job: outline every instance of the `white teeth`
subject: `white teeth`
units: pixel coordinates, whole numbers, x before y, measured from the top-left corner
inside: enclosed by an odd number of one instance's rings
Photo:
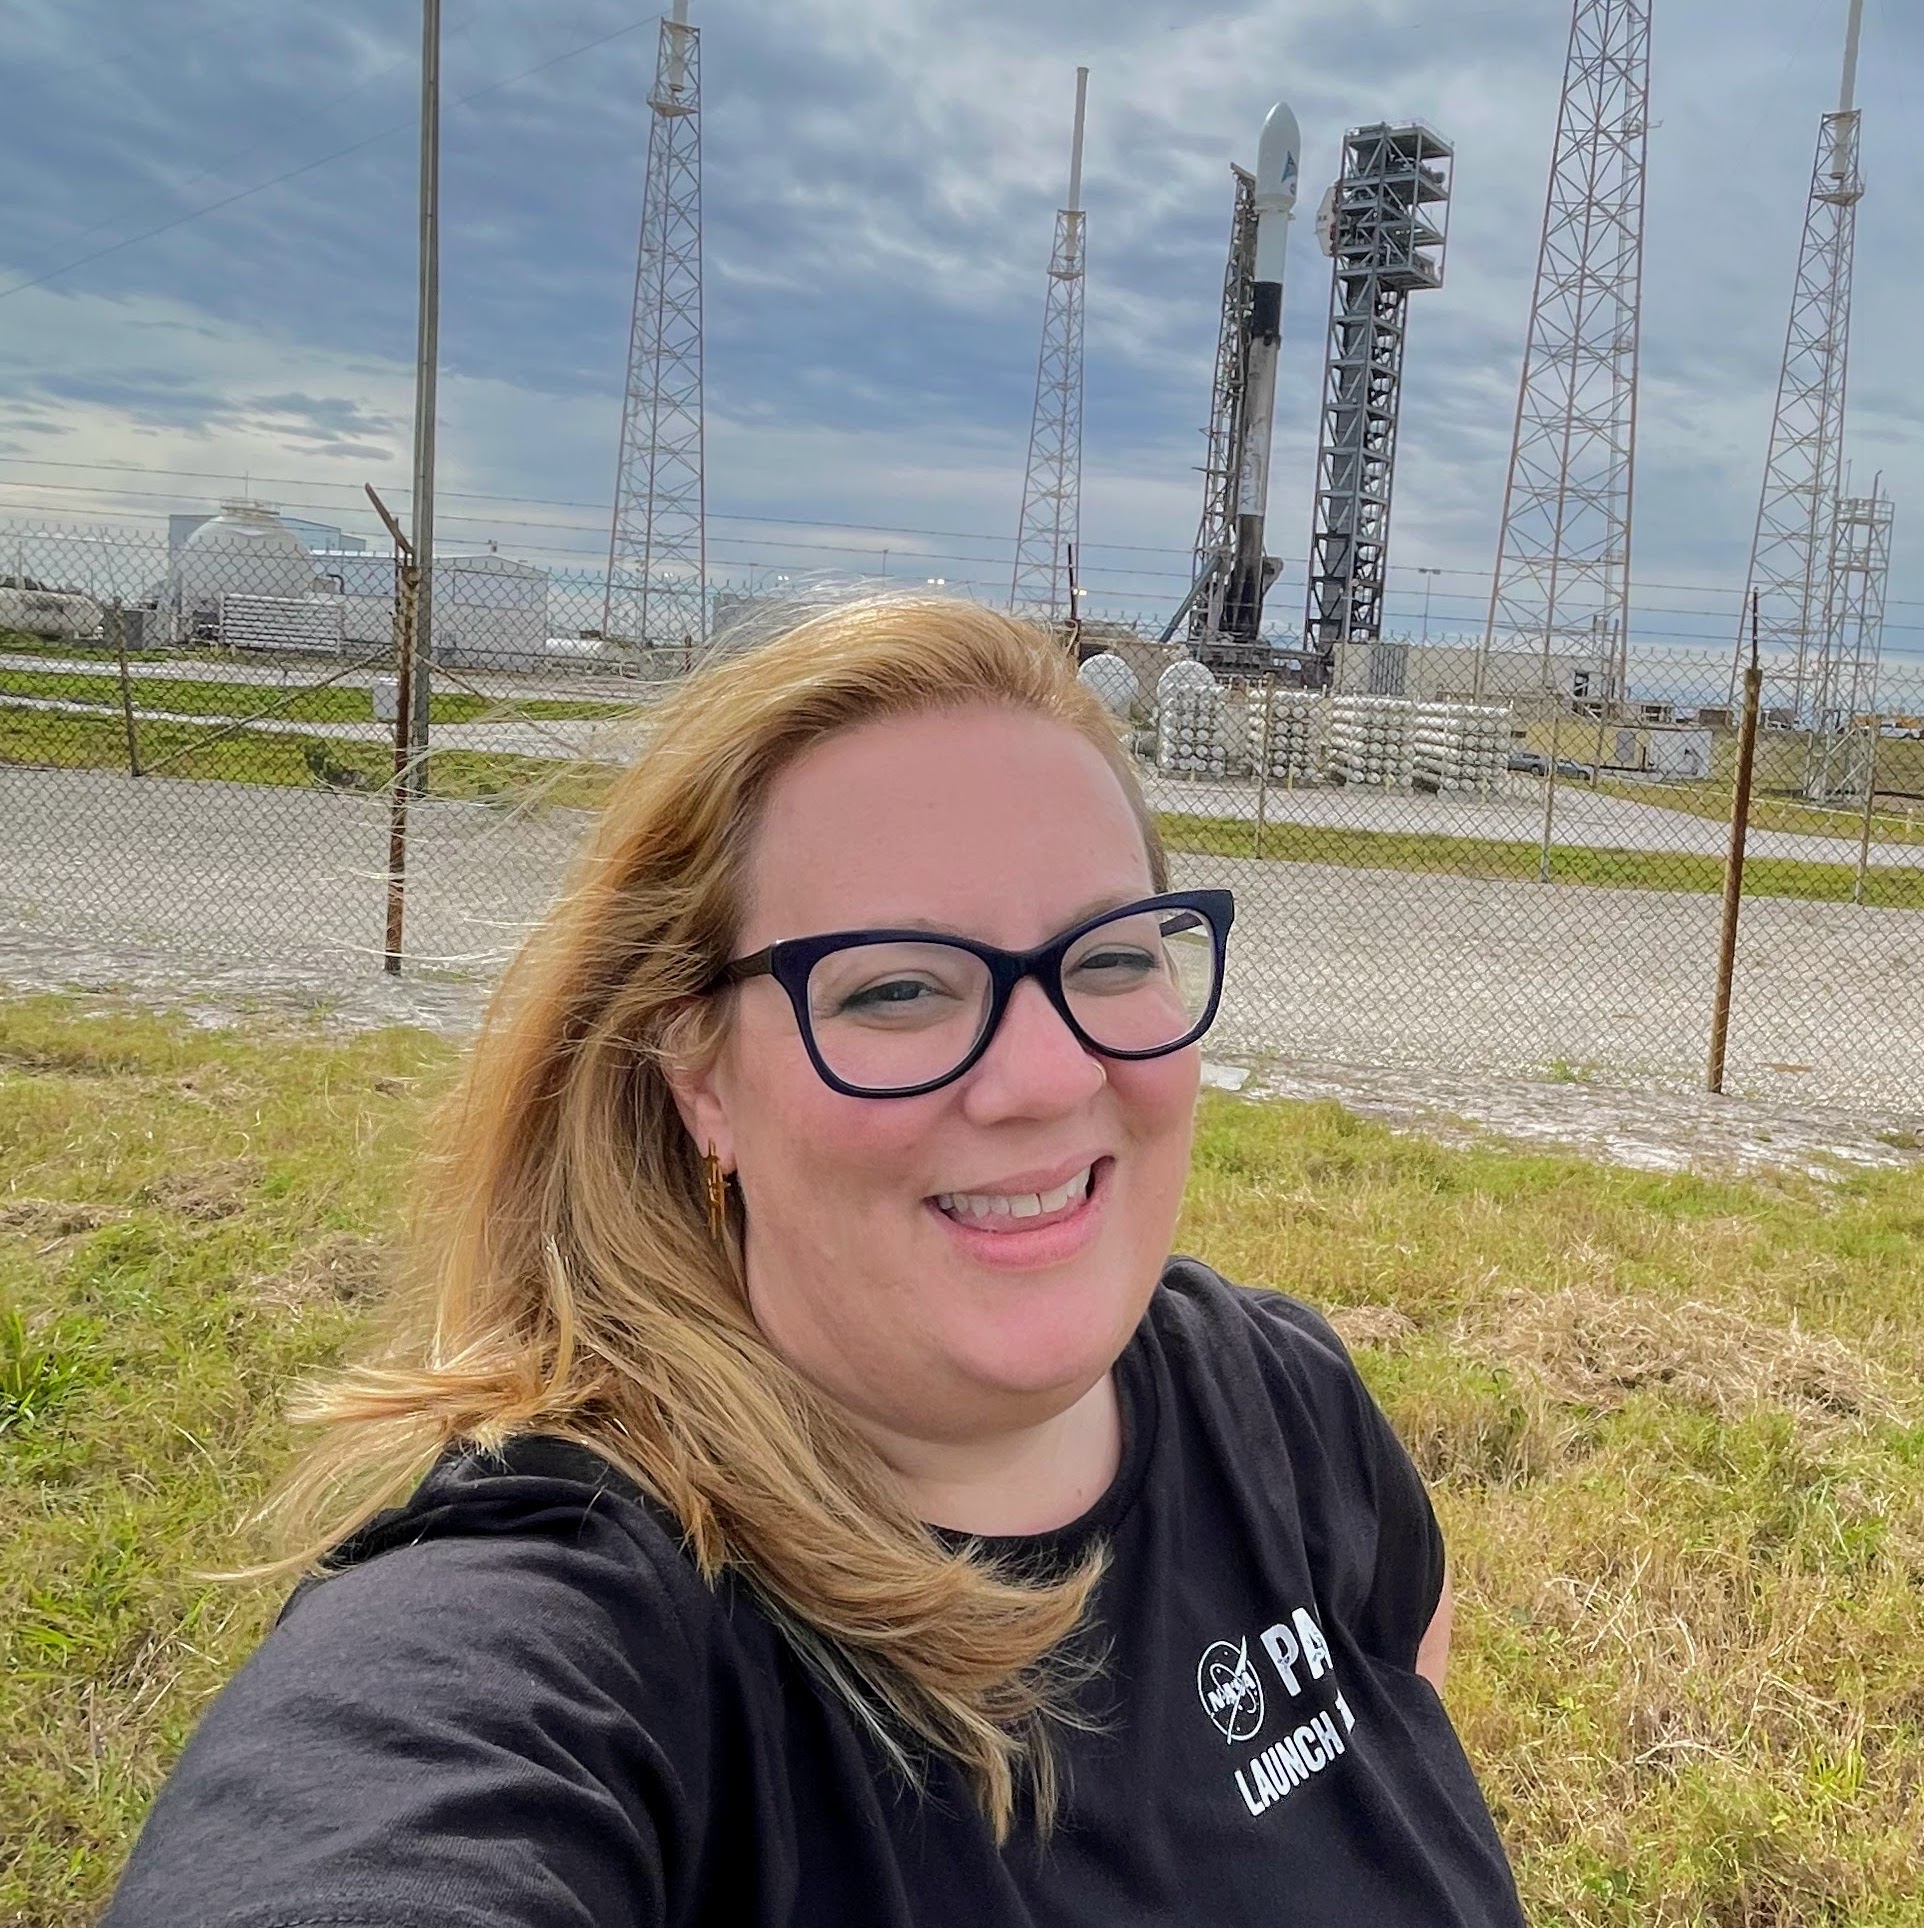
[[[1048,1193],[1007,1196],[948,1193],[936,1195],[937,1206],[953,1215],[977,1219],[991,1216],[1032,1217],[1058,1211],[1087,1194],[1093,1169],[1086,1168],[1062,1186]]]

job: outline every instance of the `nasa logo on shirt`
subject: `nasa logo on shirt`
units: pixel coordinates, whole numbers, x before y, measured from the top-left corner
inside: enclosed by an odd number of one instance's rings
[[[1247,1638],[1238,1645],[1219,1640],[1206,1649],[1199,1662],[1196,1685],[1204,1710],[1228,1744],[1251,1739],[1260,1731],[1266,1709],[1261,1683],[1249,1659]]]
[[[1357,1719],[1332,1676],[1332,1651],[1314,1615],[1300,1606],[1263,1629],[1259,1638],[1287,1698],[1279,1700],[1285,1731],[1233,1769],[1234,1785],[1250,1817],[1261,1816],[1349,1753]],[[1263,1685],[1250,1658],[1250,1639],[1234,1643],[1219,1639],[1204,1650],[1198,1666],[1197,1687],[1203,1711],[1229,1744],[1254,1740],[1262,1730],[1266,1709]],[[1326,1697],[1326,1707],[1310,1704]]]

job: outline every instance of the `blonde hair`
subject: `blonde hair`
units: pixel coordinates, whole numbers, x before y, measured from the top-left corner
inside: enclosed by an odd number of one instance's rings
[[[734,949],[750,858],[771,780],[814,743],[865,722],[984,702],[1056,720],[1095,745],[1114,770],[1141,828],[1154,889],[1168,888],[1166,857],[1115,727],[1053,639],[963,601],[873,599],[815,615],[761,648],[706,667],[661,706],[649,751],[613,792],[553,907],[506,972],[460,1077],[430,1125],[411,1254],[415,1289],[393,1350],[310,1391],[296,1415],[325,1430],[275,1504],[302,1539],[288,1563],[311,1562],[412,1484],[455,1441],[493,1450],[518,1433],[556,1434],[594,1449],[672,1512],[705,1579],[732,1569],[912,1782],[918,1744],[954,1759],[999,1842],[1008,1837],[1022,1776],[1045,1829],[1059,1800],[1048,1721],[1077,1721],[1070,1702],[1086,1667],[1057,1651],[1080,1622],[1103,1564],[1101,1549],[1052,1583],[1021,1583],[941,1541],[907,1507],[889,1473],[839,1408],[777,1357],[747,1309],[737,1187],[722,1246],[708,1235],[700,1159],[672,1099],[666,1070],[704,1065],[721,1042],[731,1000],[703,994]]]

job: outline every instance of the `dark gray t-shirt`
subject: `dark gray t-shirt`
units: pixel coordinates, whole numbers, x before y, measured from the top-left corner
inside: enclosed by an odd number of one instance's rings
[[[450,1454],[404,1507],[381,1516],[342,1550],[337,1574],[299,1590],[271,1635],[213,1705],[156,1804],[104,1928],[927,1928],[1258,1928],[1518,1928],[1522,1918],[1503,1848],[1445,1711],[1412,1663],[1442,1586],[1442,1537],[1417,1475],[1324,1319],[1287,1295],[1232,1287],[1197,1261],[1177,1258],[1117,1368],[1126,1446],[1117,1479],[1087,1515],[1056,1532],[988,1545],[1009,1561],[1048,1567],[1106,1537],[1112,1562],[1079,1640],[1107,1658],[1085,1697],[1100,1730],[1059,1732],[1068,1803],[1046,1844],[1025,1825],[998,1851],[953,1767],[936,1760],[918,1796],[737,1583],[703,1584],[668,1517],[593,1455],[553,1439],[521,1439],[503,1455]]]

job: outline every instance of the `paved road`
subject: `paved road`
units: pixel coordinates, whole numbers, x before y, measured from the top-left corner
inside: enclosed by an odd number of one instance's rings
[[[1702,1079],[1719,911],[1716,897],[1350,870],[1284,862],[1182,856],[1179,879],[1226,883],[1239,892],[1233,975],[1213,1048],[1369,1066],[1408,1066],[1463,1073],[1524,1073],[1559,1062],[1679,1087]],[[0,927],[147,956],[162,979],[172,958],[225,959],[244,981],[358,984],[380,973],[388,820],[378,801],[314,791],[0,767]],[[1754,898],[1745,905],[1730,1050],[1731,1088],[1779,1100],[1915,1108],[1924,1086],[1924,913]],[[471,986],[489,981],[557,888],[586,820],[580,813],[510,814],[485,805],[430,803],[411,812],[408,944],[414,973]]]

